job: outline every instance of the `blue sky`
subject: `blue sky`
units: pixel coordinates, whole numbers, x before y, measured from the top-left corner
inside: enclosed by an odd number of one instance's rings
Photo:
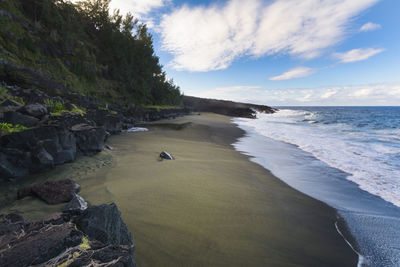
[[[120,8],[123,13],[130,11],[142,21],[148,24],[153,35],[155,50],[169,77],[173,78],[185,94],[211,98],[260,103],[276,106],[283,105],[400,105],[400,0],[226,0],[210,1],[158,0],[112,0],[111,8]]]

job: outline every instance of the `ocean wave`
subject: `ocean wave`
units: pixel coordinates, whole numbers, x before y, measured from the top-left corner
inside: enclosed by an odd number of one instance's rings
[[[257,114],[257,119],[234,119],[237,124],[253,128],[258,133],[267,137],[295,145],[301,149],[310,153],[315,157],[333,167],[341,170],[349,174],[348,179],[358,184],[360,188],[400,207],[400,150],[400,146],[398,138],[399,129],[389,122],[379,122],[378,119],[382,120],[383,116],[375,118],[370,111],[356,114],[340,110],[320,110],[316,111],[283,109],[274,114]],[[323,123],[314,123],[310,121],[318,121]]]

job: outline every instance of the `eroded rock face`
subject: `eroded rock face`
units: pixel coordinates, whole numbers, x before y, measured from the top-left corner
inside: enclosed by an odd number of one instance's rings
[[[71,162],[76,158],[76,139],[74,134],[67,129],[56,127],[40,127],[16,133],[14,133],[0,137],[0,158],[2,159],[0,163],[0,177],[9,178],[17,178],[32,173],[40,172],[51,168],[55,165]]]
[[[21,125],[27,127],[32,127],[36,125],[39,121],[40,120],[34,117],[22,114],[18,112],[13,111],[9,111],[4,113],[4,118],[3,120],[8,123],[15,125]]]
[[[86,155],[92,155],[103,150],[104,146],[104,143],[106,139],[107,135],[106,131],[101,127],[96,127],[86,124],[78,124],[71,127],[71,130],[74,134],[76,138],[76,142],[78,150],[81,154]]]
[[[17,111],[20,112],[20,113],[34,117],[40,119],[49,113],[47,107],[41,104],[36,103],[34,104],[29,104],[24,106]]]
[[[44,266],[58,266],[62,265],[75,266],[121,266],[136,267],[134,256],[135,247],[133,243],[125,245],[113,245],[104,243],[97,239],[92,237],[85,229],[78,229],[74,222],[77,221],[86,214],[78,212],[63,212],[65,213],[56,214],[42,221],[32,222],[25,221],[21,216],[14,214],[4,215],[0,215],[0,266],[8,267],[37,265]],[[110,222],[117,222],[122,220],[119,216],[119,212],[115,205],[92,206],[97,213],[102,213],[101,209],[114,210],[118,212],[103,212],[109,216],[118,216],[118,218],[103,218]],[[129,231],[123,233],[112,231],[109,235],[110,240],[124,240],[133,239]],[[127,234],[126,238],[121,238],[120,234]],[[102,229],[102,224],[98,227]]]
[[[74,196],[72,200],[68,203],[64,209],[64,211],[77,210],[82,211],[87,209],[88,208],[88,204],[82,197],[77,194],[74,194]]]
[[[67,180],[55,181],[48,181],[43,184],[21,189],[18,190],[18,200],[27,196],[35,196],[46,202],[48,204],[54,205],[55,204],[66,203],[70,201],[75,197],[75,193],[79,191],[79,185],[72,180],[66,179]]]
[[[133,245],[133,238],[125,224],[121,218],[120,213],[116,205],[114,204],[106,205],[108,204],[102,204],[104,205],[90,207],[84,211],[80,217],[75,221],[79,229],[86,233],[90,238],[98,240],[104,244],[113,245]]]
[[[19,232],[12,232],[7,235],[8,243],[2,243],[0,247],[1,254],[0,255],[0,266],[28,266],[42,263],[58,255],[68,247],[72,247],[77,245],[81,242],[83,235],[80,231],[77,231],[72,223],[63,223],[65,224],[57,225],[48,224],[39,228],[33,224],[29,224],[22,228],[23,231]],[[12,248],[7,248],[9,244]],[[23,233],[29,233],[24,235]]]

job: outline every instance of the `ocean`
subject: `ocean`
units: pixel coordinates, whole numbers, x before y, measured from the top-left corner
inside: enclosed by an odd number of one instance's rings
[[[348,240],[359,257],[359,266],[400,266],[400,107],[280,107],[276,114],[257,114],[257,119],[234,119],[235,123],[248,133],[233,146],[239,151],[251,157],[251,160],[265,167],[290,186],[335,208],[346,223],[353,237]]]

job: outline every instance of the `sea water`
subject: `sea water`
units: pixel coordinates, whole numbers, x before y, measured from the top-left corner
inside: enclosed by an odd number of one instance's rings
[[[293,187],[336,208],[345,219],[350,230],[357,242],[357,252],[361,254],[360,265],[379,266],[400,266],[400,107],[284,107],[274,114],[257,114],[257,119],[233,119],[247,134],[234,145],[236,149],[252,157],[252,160],[272,171],[275,175]]]

